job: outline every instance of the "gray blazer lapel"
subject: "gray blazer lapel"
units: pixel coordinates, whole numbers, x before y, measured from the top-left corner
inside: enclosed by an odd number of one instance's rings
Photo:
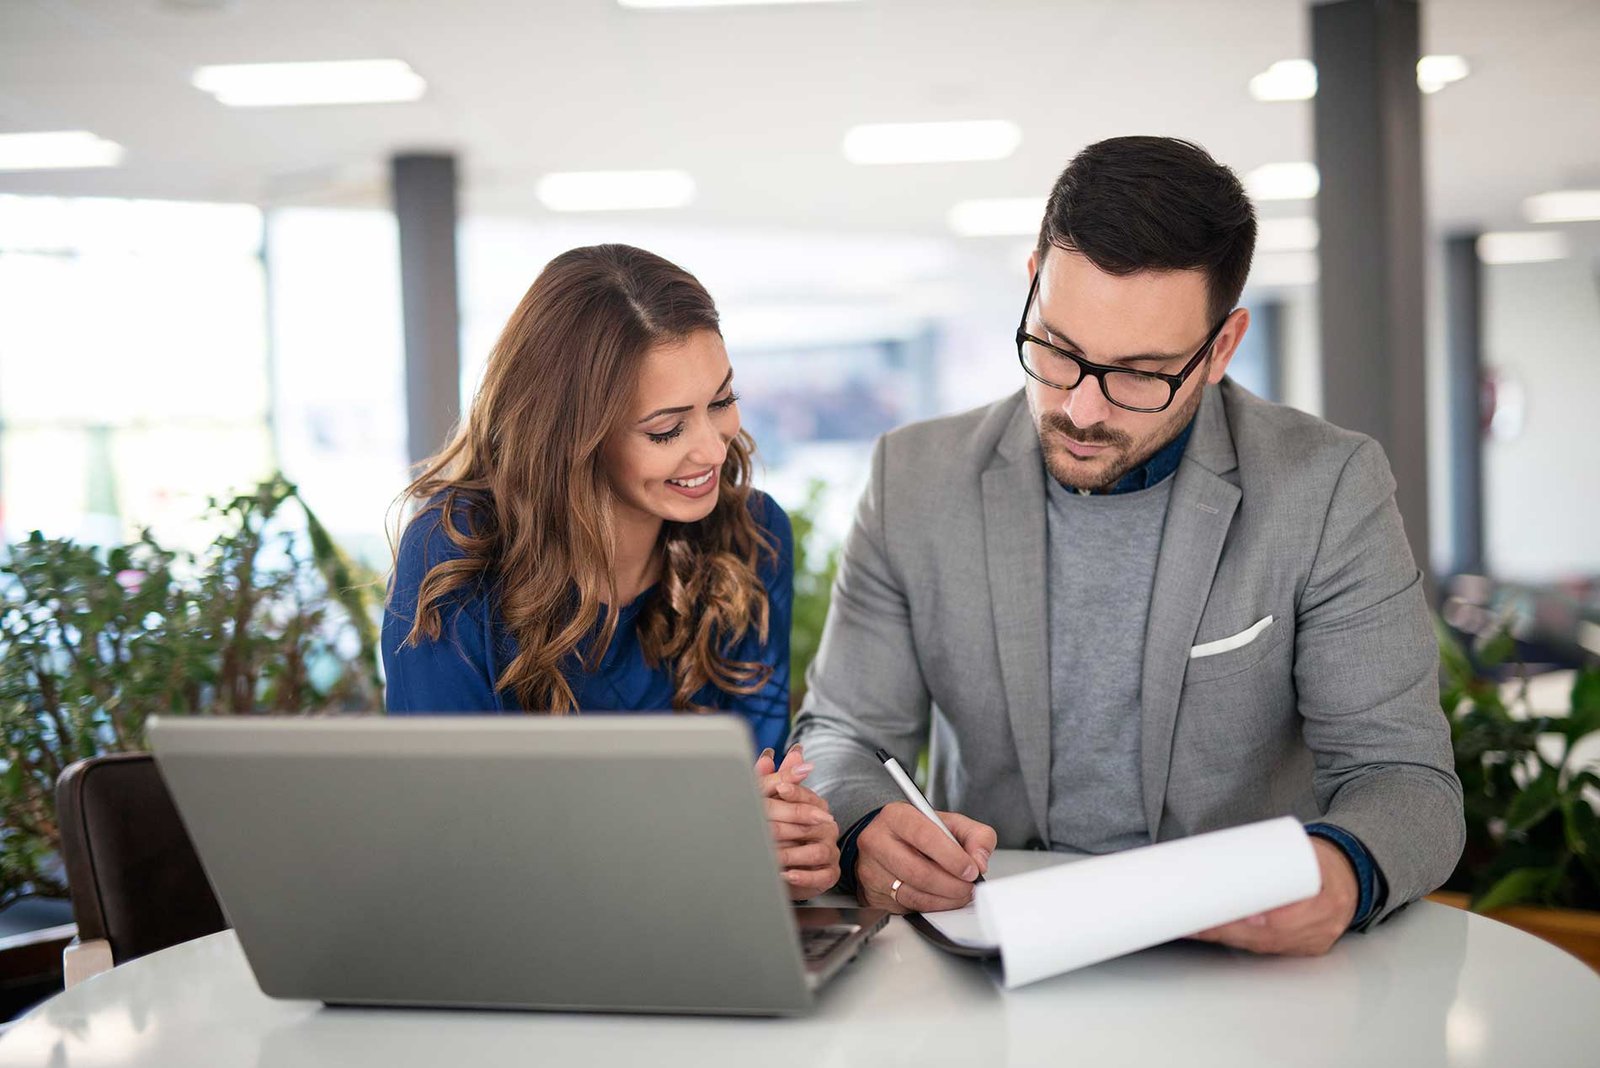
[[[1007,708],[1026,790],[1041,839],[1048,840],[1047,818],[1050,765],[1050,732],[1045,493],[1043,464],[1032,419],[1025,401],[1017,405],[989,468],[983,473],[982,486],[988,578]]]
[[[1141,678],[1141,766],[1144,804],[1151,841],[1157,841],[1171,760],[1171,748],[1184,673],[1233,515],[1242,496],[1239,487],[1224,477],[1237,468],[1236,454],[1218,388],[1207,385],[1192,436],[1174,479],[1152,590]]]

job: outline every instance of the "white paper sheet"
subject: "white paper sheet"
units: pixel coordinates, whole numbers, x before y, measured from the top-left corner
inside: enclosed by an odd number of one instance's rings
[[[939,930],[944,936],[957,944],[977,949],[998,950],[998,940],[983,930],[975,901],[964,908],[940,912],[923,913],[923,918]],[[1001,849],[992,854],[985,880],[989,882],[1050,867],[1093,859],[1080,855],[1018,849]]]
[[[991,862],[991,875],[977,888],[973,907],[926,916],[948,937],[971,946],[999,946],[1007,987],[1014,987],[1138,950],[1314,896],[1320,889],[1320,873],[1313,848],[1299,821],[1286,817],[1004,877]]]

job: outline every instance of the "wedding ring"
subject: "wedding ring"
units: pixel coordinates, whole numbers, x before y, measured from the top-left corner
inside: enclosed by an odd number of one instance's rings
[[[894,879],[890,888],[890,896],[893,901],[898,904],[897,894],[903,883],[901,879]]]

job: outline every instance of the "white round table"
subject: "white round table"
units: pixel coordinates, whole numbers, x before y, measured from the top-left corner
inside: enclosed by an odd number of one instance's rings
[[[928,945],[902,920],[895,919],[823,995],[816,1012],[802,1020],[327,1008],[315,1002],[274,1001],[260,993],[231,931],[207,937],[123,965],[46,1001],[0,1038],[0,1066],[67,1068],[98,1066],[190,1068],[535,1064],[690,1066],[805,1066],[1146,1064],[1219,1065],[1600,1065],[1600,979],[1576,959],[1507,925],[1423,901],[1368,934],[1346,936],[1326,958],[1261,958],[1204,944],[1175,943],[1006,992],[993,966],[948,956]]]

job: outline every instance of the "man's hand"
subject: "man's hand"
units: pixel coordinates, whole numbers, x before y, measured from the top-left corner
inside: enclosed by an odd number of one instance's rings
[[[997,840],[996,832],[990,827],[955,812],[938,813],[961,844],[957,846],[913,806],[902,801],[886,805],[857,838],[858,856],[855,871],[859,899],[863,905],[888,909],[894,913],[943,911],[963,907],[972,900],[973,881],[986,870]],[[892,889],[897,878],[902,883],[897,890]]]
[[[800,784],[814,767],[805,761],[797,745],[788,751],[781,766],[775,766],[775,755],[770,749],[763,752],[755,765],[759,791],[763,797],[769,826],[777,845],[782,872],[792,900],[805,900],[831,889],[840,879],[838,838],[840,832],[825,800]]]
[[[1324,955],[1348,928],[1359,902],[1359,891],[1354,870],[1345,854],[1336,844],[1314,836],[1311,841],[1321,870],[1322,889],[1316,896],[1264,913],[1194,934],[1194,939],[1219,943],[1258,953],[1303,956]]]

